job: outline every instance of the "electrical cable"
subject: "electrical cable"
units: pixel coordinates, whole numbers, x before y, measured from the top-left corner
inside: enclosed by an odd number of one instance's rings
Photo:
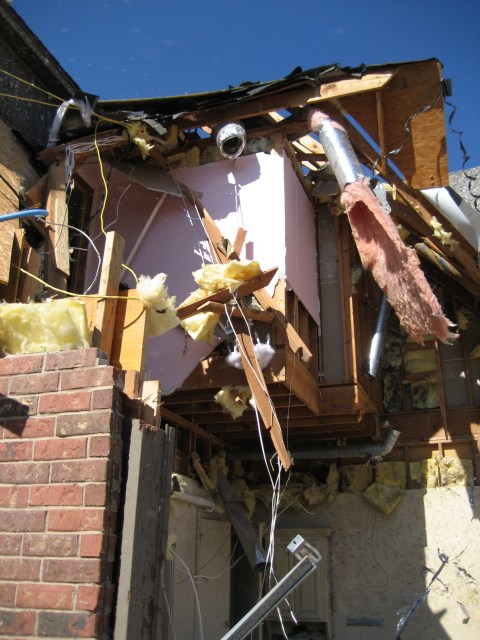
[[[92,281],[88,287],[82,295],[86,296],[97,280],[100,272],[101,264],[101,255],[93,241],[87,233],[80,229],[72,225],[49,221],[45,224],[66,227],[75,231],[83,235],[91,245],[97,257],[97,266],[96,271],[94,277]],[[76,250],[89,250],[87,249],[83,249],[80,247],[75,247]]]
[[[100,212],[100,222],[102,233],[107,236],[104,226],[104,214],[109,193],[108,186],[103,167],[103,162],[101,156],[99,147],[97,141],[97,136],[98,122],[96,123],[94,134],[94,143],[97,155],[99,166],[101,178],[104,186],[105,191]],[[120,265],[132,274],[134,278],[136,283],[138,283],[138,278],[135,272],[131,268],[124,264]]]
[[[191,582],[196,603],[197,607],[199,622],[200,640],[204,640],[203,626],[203,622],[201,610],[197,588],[193,577],[192,573],[187,565],[181,557],[171,548],[170,550],[173,556],[177,558],[181,562],[187,573],[189,577]]]

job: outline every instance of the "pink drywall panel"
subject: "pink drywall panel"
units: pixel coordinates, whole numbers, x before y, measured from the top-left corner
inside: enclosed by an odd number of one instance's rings
[[[282,156],[259,153],[230,160],[174,171],[170,174],[197,193],[206,209],[217,223],[223,235],[233,243],[239,226],[247,230],[246,242],[240,257],[258,260],[263,271],[278,266],[277,276],[268,288],[272,295],[279,276],[285,276],[313,317],[318,320],[318,305],[314,218],[313,210],[288,162]],[[167,195],[130,265],[138,276],[166,273],[169,294],[176,296],[178,306],[197,286],[191,274],[209,260],[208,244],[202,224],[195,209],[184,198]],[[109,183],[109,193],[104,214],[104,225],[107,230],[115,230],[125,238],[124,260],[128,257],[158,201],[163,197],[162,193],[146,189],[137,183],[131,182],[126,174],[113,170]],[[147,377],[161,381],[165,396],[182,384],[201,359],[209,354],[213,346],[203,342],[195,343],[178,327],[162,336],[150,339],[147,360]],[[98,181],[98,167],[88,167],[84,176],[90,183]],[[126,271],[121,280],[133,288],[136,284],[130,273]],[[103,244],[98,215],[96,221],[99,249]],[[93,262],[90,258],[89,271],[91,277]]]
[[[320,312],[318,286],[318,269],[315,214],[312,204],[305,193],[289,161],[284,160],[285,208],[286,260],[286,273],[287,285],[294,291],[316,323],[320,324]]]
[[[240,226],[247,230],[245,245],[240,257],[257,260],[264,271],[277,266],[279,271],[267,290],[272,294],[278,278],[285,275],[285,222],[283,168],[284,160],[280,157],[259,153],[205,165],[194,168],[178,170],[173,175],[201,194],[202,203],[218,225],[223,235],[233,243]]]

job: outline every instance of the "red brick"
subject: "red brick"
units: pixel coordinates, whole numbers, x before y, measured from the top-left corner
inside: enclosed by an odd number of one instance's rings
[[[47,534],[25,534],[24,536],[22,552],[24,556],[53,557],[69,557],[77,555],[78,545],[78,535],[70,535],[49,533]]]
[[[8,441],[6,442],[0,442],[0,462],[9,462],[30,460],[32,457],[32,441]]]
[[[30,487],[26,486],[10,486],[4,485],[0,487],[0,508],[14,508],[27,507],[29,497]]]
[[[35,438],[48,437],[53,435],[55,430],[55,417],[49,417],[44,416],[40,417],[28,417],[27,420],[23,420],[16,418],[2,421],[5,431],[4,438],[14,438],[18,437],[27,438]]]
[[[22,418],[26,419],[29,415],[35,415],[37,412],[38,396],[34,395],[20,395],[18,396],[5,398],[1,398],[0,407],[0,415],[4,418]]]
[[[38,635],[42,637],[47,636],[51,637],[74,638],[97,637],[100,619],[98,615],[92,613],[82,612],[65,613],[41,611],[38,617]]]
[[[56,439],[48,440],[38,440],[35,444],[33,460],[57,460],[82,458],[86,458],[87,442],[87,438],[74,438],[76,439],[60,440]]]
[[[97,583],[101,582],[102,576],[102,560],[96,559],[44,559],[43,566],[42,579],[47,582],[87,583]]]
[[[38,581],[40,576],[41,559],[25,558],[15,558],[17,557],[4,558],[0,557],[0,574],[3,580],[30,581]]]
[[[69,371],[63,371],[61,375],[60,388],[64,390],[82,388],[95,387],[114,386],[116,377],[114,368],[110,366],[101,366]]]
[[[102,534],[87,534],[81,536],[80,541],[80,556],[85,557],[95,557],[99,558],[103,556],[103,553],[105,549],[107,540],[106,536]]]
[[[90,484],[85,486],[84,501],[84,506],[102,506],[106,505],[107,492],[107,488],[105,483],[100,483],[96,484]]]
[[[89,412],[72,415],[59,415],[57,418],[56,435],[61,437],[77,435],[103,433],[107,433],[111,432],[112,413],[109,409],[109,411],[103,411]]]
[[[105,409],[112,408],[114,403],[114,391],[111,387],[110,389],[94,389],[92,392],[92,410],[101,409]]]
[[[43,366],[44,354],[21,354],[23,355],[10,356],[0,359],[0,376],[7,375],[34,373],[42,371]]]
[[[70,369],[75,369],[81,367],[95,366],[98,358],[105,357],[103,353],[95,348],[90,348],[88,349],[78,349],[66,351],[62,351],[53,353],[47,353],[45,359],[45,370]]]
[[[0,464],[0,483],[7,484],[31,484],[46,483],[49,478],[49,473],[50,463],[17,462],[5,463]]]
[[[45,521],[46,511],[4,510],[1,515],[1,526],[4,532],[24,532],[45,531]]]
[[[25,611],[21,612],[4,610],[0,612],[0,636],[32,636],[34,633],[36,618],[36,613],[32,611]]]
[[[63,510],[50,509],[48,517],[48,531],[69,531],[73,532],[78,531],[102,531],[105,523],[105,509],[100,509],[91,508],[87,509],[61,509]]]
[[[75,603],[75,608],[77,609],[91,611],[96,611],[102,607],[103,588],[97,585],[93,586],[79,585],[77,589],[77,593]]]
[[[40,396],[39,407],[38,409],[39,413],[59,413],[68,412],[85,411],[90,408],[91,396],[91,391],[76,391],[74,392],[66,392],[48,393]]]
[[[77,485],[66,484],[62,485],[31,486],[30,505],[33,506],[52,505],[57,506],[79,506],[83,505],[83,487]]]
[[[13,607],[15,603],[16,589],[16,585],[12,583],[0,583],[0,606],[7,607]],[[78,608],[84,609],[87,607],[79,607]],[[78,594],[77,599],[78,601]]]
[[[53,585],[41,583],[34,583],[30,584],[19,584],[16,599],[16,607],[21,608],[67,610],[72,608],[74,587],[71,585]]]
[[[52,462],[51,479],[52,482],[98,482],[107,480],[108,466],[108,460],[88,460],[61,462]]]
[[[8,377],[3,377],[1,378],[0,379],[0,394],[4,396],[8,396],[9,392],[9,385],[10,381]]]
[[[59,372],[46,372],[42,373],[32,374],[12,377],[10,384],[10,395],[42,393],[56,391],[58,387]]]
[[[96,436],[90,438],[88,453],[89,457],[106,457],[110,454],[111,448],[111,438],[108,434],[107,436]]]
[[[22,534],[8,534],[0,533],[0,553],[3,555],[16,555],[20,555],[21,546],[22,540]]]

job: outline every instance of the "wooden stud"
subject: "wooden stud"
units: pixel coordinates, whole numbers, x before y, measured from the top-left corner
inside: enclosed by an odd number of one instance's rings
[[[53,164],[49,167],[48,178],[48,193],[46,207],[48,212],[47,223],[49,230],[47,237],[47,243],[48,259],[47,263],[48,283],[62,289],[66,289],[66,281],[70,271],[70,259],[68,226],[68,213],[66,201],[65,168],[64,162],[57,165]],[[49,221],[54,224],[48,225]]]
[[[124,247],[124,239],[117,233],[113,231],[106,234],[106,238],[98,296],[118,296],[120,273]],[[111,352],[117,299],[98,299],[93,340],[93,345],[103,350],[108,356]]]
[[[117,300],[115,320],[110,358],[110,363],[121,369],[138,371],[143,378],[148,336],[148,314],[137,296],[136,290],[120,291],[119,294],[122,298]]]

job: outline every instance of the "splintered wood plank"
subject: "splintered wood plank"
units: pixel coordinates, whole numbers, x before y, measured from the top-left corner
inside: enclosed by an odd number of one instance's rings
[[[116,296],[118,293],[121,267],[124,248],[124,238],[117,233],[113,231],[107,232],[100,281],[98,296]],[[115,318],[115,314],[117,303],[117,299],[99,299],[97,304],[96,317],[93,338],[93,345],[100,348],[108,355],[111,351]]]
[[[277,271],[276,267],[262,273],[241,285],[233,294],[227,288],[207,296],[199,300],[189,304],[180,306],[176,310],[178,319],[184,319],[198,312],[200,307],[209,302],[226,303],[230,301],[233,297],[238,298],[254,293],[257,289],[261,289],[268,285]]]
[[[241,227],[239,227],[237,231],[237,232],[233,245],[234,250],[237,255],[240,255],[241,251],[242,250],[247,233],[247,231]]]
[[[276,451],[284,469],[287,470],[291,467],[291,460],[285,445],[280,425],[278,421],[272,401],[268,392],[264,377],[255,354],[253,342],[249,334],[243,333],[237,335],[240,353],[242,358],[244,372],[257,408],[259,413],[266,428],[269,432]]]
[[[120,291],[119,294],[123,299],[117,300],[114,328],[110,359],[111,364],[121,369],[139,371],[143,375],[147,347],[148,333],[148,316],[141,302],[137,298],[137,290]]]

